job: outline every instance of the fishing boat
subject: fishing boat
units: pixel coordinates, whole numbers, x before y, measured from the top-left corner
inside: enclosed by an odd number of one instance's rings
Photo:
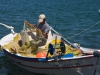
[[[75,43],[72,43],[65,39],[64,37],[51,27],[51,31],[49,31],[47,40],[42,34],[41,31],[40,31],[36,28],[28,25],[24,23],[24,25],[22,31],[18,33],[14,32],[14,27],[6,25],[7,24],[0,23],[0,25],[4,26],[12,31],[8,34],[1,38],[0,43],[0,47],[2,51],[3,51],[7,58],[15,64],[22,68],[27,70],[31,72],[42,74],[51,75],[95,75],[97,71],[98,61],[99,63],[100,50],[87,48],[80,47],[79,44]]]

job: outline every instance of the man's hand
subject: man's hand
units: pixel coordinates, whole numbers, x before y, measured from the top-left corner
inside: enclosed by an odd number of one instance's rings
[[[44,37],[45,36],[48,35],[46,33],[42,33]]]
[[[46,33],[42,33],[45,38],[46,38],[47,40],[48,36]]]
[[[37,29],[40,34],[42,34],[42,31],[39,29]]]
[[[28,23],[25,19],[24,23],[31,27],[34,27],[34,25],[30,23]]]
[[[41,35],[42,34],[45,38],[47,38],[47,34],[42,32],[39,28],[38,31]]]

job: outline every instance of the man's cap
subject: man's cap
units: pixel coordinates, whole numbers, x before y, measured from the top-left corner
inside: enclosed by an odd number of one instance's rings
[[[47,17],[43,14],[42,13],[39,17],[38,23],[39,22],[43,22],[43,18],[44,19]]]

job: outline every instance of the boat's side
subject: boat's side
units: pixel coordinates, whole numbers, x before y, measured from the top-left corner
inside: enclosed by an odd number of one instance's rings
[[[5,36],[1,39],[0,40],[0,46],[3,46],[13,41],[14,37],[18,34],[17,33],[13,34],[11,33]]]
[[[97,63],[99,58],[97,57],[95,57],[92,55],[78,57],[68,58],[63,58],[59,60],[44,61],[40,61],[38,60],[40,59],[36,58],[23,57],[13,54],[9,53],[7,50],[3,50],[6,56],[12,61],[19,66],[32,72],[45,74],[56,75],[62,75],[60,74],[67,75],[94,75]]]

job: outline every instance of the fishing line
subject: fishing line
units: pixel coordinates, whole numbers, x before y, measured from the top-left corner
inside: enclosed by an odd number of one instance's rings
[[[85,29],[82,31],[78,33],[67,38],[68,39],[72,38],[73,37],[82,33],[90,29],[100,23],[100,21],[97,22],[97,23],[93,25],[86,29]]]

